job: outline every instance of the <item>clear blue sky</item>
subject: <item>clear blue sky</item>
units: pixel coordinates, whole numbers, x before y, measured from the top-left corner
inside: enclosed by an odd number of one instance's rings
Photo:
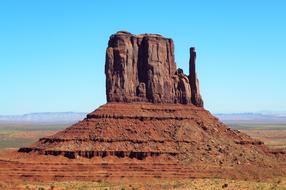
[[[208,0],[172,0],[127,0],[123,1],[113,0],[76,1],[70,0],[1,0],[0,5],[0,78],[1,85],[0,98],[0,114],[18,114],[34,112],[59,111],[77,111],[90,112],[100,105],[105,103],[105,78],[104,73],[105,51],[109,37],[113,33],[120,30],[126,30],[134,34],[147,33],[158,33],[174,39],[177,65],[187,71],[188,67],[188,49],[191,45],[196,47],[198,56],[197,63],[202,95],[205,102],[205,107],[213,112],[248,112],[266,110],[279,111],[286,110],[286,14],[286,1],[280,0],[267,1],[261,0]]]

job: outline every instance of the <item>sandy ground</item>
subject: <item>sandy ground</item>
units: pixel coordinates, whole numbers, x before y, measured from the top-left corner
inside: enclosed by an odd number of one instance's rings
[[[279,178],[270,180],[262,181],[246,181],[238,180],[218,179],[212,178],[214,179],[199,179],[179,180],[175,181],[165,180],[143,180],[140,182],[135,183],[125,182],[118,182],[112,183],[103,181],[91,182],[86,182],[72,181],[62,182],[38,183],[28,182],[18,183],[0,182],[0,189],[16,189],[45,190],[65,190],[70,189],[77,190],[118,190],[116,189],[123,190],[130,190],[165,189],[190,190],[219,190],[223,189],[234,190],[281,190],[286,189],[286,178]]]

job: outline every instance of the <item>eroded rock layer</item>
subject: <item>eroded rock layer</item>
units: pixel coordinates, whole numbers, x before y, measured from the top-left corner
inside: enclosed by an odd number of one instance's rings
[[[35,152],[46,155],[62,155],[69,158],[87,157],[85,158],[100,157],[102,158],[110,156],[121,158],[132,158],[140,160],[150,157],[166,156],[183,161],[198,162],[204,162],[219,165],[229,166],[235,164],[250,164],[271,165],[273,157],[268,153],[268,150],[261,141],[254,140],[243,133],[229,128],[219,121],[203,108],[192,105],[170,104],[134,103],[107,103],[88,115],[84,120],[52,136],[43,138],[30,147],[20,148],[19,152]]]

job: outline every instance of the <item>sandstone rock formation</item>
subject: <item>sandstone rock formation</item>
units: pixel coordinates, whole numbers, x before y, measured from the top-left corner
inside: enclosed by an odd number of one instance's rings
[[[34,153],[45,155],[63,156],[73,159],[82,157],[89,158],[95,157],[100,160],[107,158],[126,159],[128,163],[132,160],[140,161],[156,158],[162,170],[167,174],[178,170],[182,173],[181,169],[190,165],[210,175],[216,176],[225,168],[228,172],[234,171],[233,167],[240,166],[241,172],[250,175],[257,175],[260,168],[276,171],[277,165],[275,157],[261,141],[252,139],[248,135],[232,129],[225,125],[203,108],[203,102],[199,90],[199,86],[195,68],[196,53],[194,48],[190,48],[190,73],[187,77],[181,69],[177,69],[174,58],[174,45],[172,40],[158,35],[146,34],[136,36],[126,32],[119,32],[111,36],[107,48],[105,69],[106,77],[106,91],[108,103],[101,106],[93,112],[87,115],[85,119],[60,132],[48,137],[42,138],[32,146],[20,148],[18,152]],[[164,163],[159,162],[161,158],[174,161],[172,166],[177,170],[164,168]],[[207,168],[201,165],[214,167],[220,172],[212,173]],[[249,166],[254,167],[254,171],[248,172]],[[188,170],[188,175],[192,176],[193,170]],[[142,167],[138,165],[137,170],[141,172]]]
[[[207,111],[203,108],[192,105],[170,104],[157,104],[141,102],[125,103],[124,104],[113,102],[101,106],[93,112],[87,115],[86,119],[77,123],[63,131],[48,137],[42,138],[32,146],[19,149],[23,152],[35,152],[46,155],[62,155],[69,158],[86,157],[88,158],[114,156],[120,158],[132,158],[140,160],[150,157],[170,156],[180,159],[192,158],[193,161],[200,162],[202,157],[206,162],[218,165],[222,163],[230,166],[233,162],[248,163],[262,162],[269,163],[270,158],[263,151],[268,149],[260,141],[252,139],[248,136],[238,131],[232,130],[225,125],[221,123]],[[239,155],[243,152],[243,156]]]
[[[195,57],[191,53],[190,70],[190,76],[186,76],[181,69],[177,69],[175,62],[174,49],[173,41],[160,35],[149,34],[137,35],[133,35],[127,32],[119,32],[111,36],[108,45],[106,56],[105,75],[106,73],[106,93],[108,102],[130,102],[147,101],[155,103],[175,103],[188,104],[192,103],[197,106],[203,106],[202,100],[199,92],[198,79],[196,78],[195,65]]]

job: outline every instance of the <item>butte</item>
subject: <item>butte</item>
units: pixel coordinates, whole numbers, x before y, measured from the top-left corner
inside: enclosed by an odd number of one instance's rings
[[[105,71],[106,77],[106,93],[107,103],[88,114],[86,118],[70,127],[51,136],[45,137],[29,147],[20,148],[19,152],[30,155],[63,156],[73,160],[82,159],[91,159],[103,160],[107,158],[113,158],[117,160],[123,160],[127,163],[148,163],[159,168],[160,173],[155,176],[179,177],[175,175],[169,175],[173,169],[179,175],[187,177],[226,176],[261,176],[279,173],[279,165],[276,157],[261,141],[253,139],[249,136],[237,130],[233,130],[221,122],[203,107],[203,101],[200,92],[199,83],[196,72],[196,53],[195,48],[190,48],[189,75],[184,74],[183,70],[176,67],[174,52],[174,44],[172,40],[156,34],[148,34],[136,35],[126,32],[120,31],[110,37],[106,53]],[[138,167],[131,170],[129,174],[134,175],[143,168]],[[167,163],[172,163],[172,168],[163,166]],[[154,176],[149,170],[149,177]],[[201,175],[197,173],[203,171]],[[178,172],[181,169],[185,171]]]

